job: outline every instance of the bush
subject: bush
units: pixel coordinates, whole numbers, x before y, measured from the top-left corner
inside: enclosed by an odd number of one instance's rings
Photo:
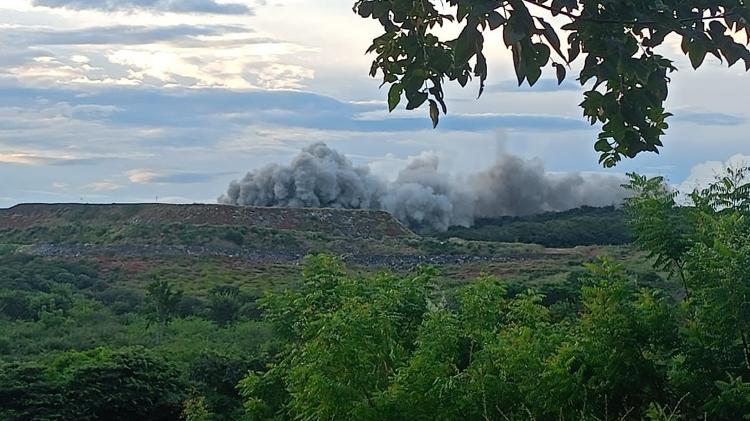
[[[223,327],[229,325],[237,319],[241,307],[240,296],[240,292],[238,288],[230,285],[216,286],[211,290],[209,298],[209,311],[208,318],[213,321],[218,325]]]
[[[259,359],[251,359],[246,356],[232,355],[227,353],[215,351],[209,351],[202,353],[192,360],[189,371],[189,377],[204,396],[207,409],[211,412],[216,414],[216,419],[237,419],[238,412],[242,406],[242,400],[236,386],[241,379],[251,370],[258,370],[264,367]]]
[[[141,419],[146,420],[163,421],[179,419],[185,394],[186,385],[181,381],[179,372],[170,364],[141,348],[115,350],[101,349],[80,353],[75,352],[62,354],[49,366],[42,366],[35,363],[17,363],[0,366],[0,400],[3,404],[0,410],[1,419],[9,421],[34,420],[104,420],[121,421]]]

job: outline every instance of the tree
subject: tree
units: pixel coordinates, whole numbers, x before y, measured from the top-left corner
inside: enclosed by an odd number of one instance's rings
[[[690,223],[690,212],[685,208],[680,208],[676,201],[678,192],[672,190],[667,186],[664,177],[655,177],[651,178],[633,173],[629,173],[629,183],[623,186],[634,194],[625,201],[625,210],[630,227],[634,234],[636,245],[649,253],[647,258],[653,258],[655,266],[660,269],[669,271],[671,275],[678,274],[683,285],[685,295],[689,298],[689,291],[684,272],[684,256],[690,246],[691,237],[694,232],[694,225]]]
[[[175,290],[172,284],[164,280],[155,281],[148,285],[147,290],[147,295],[148,305],[146,315],[149,327],[154,324],[159,324],[165,327],[174,319],[178,313],[179,305],[182,299],[183,292]]]
[[[445,301],[430,287],[433,271],[424,270],[406,278],[384,274],[371,279],[352,279],[342,274],[329,276],[339,270],[327,260],[316,261],[318,280],[308,275],[304,288],[291,294],[268,296],[263,303],[269,320],[282,332],[297,331],[275,363],[266,372],[253,372],[240,382],[247,419],[333,419],[394,420],[613,419],[614,415],[643,414],[654,401],[671,404],[665,396],[669,352],[675,345],[677,331],[669,301],[652,291],[637,291],[615,264],[594,265],[587,286],[583,288],[582,309],[579,318],[555,323],[538,292],[526,291],[510,298],[501,282],[486,276],[464,287]]]
[[[470,420],[545,419],[572,420],[627,419],[750,419],[750,186],[747,168],[729,171],[705,189],[695,191],[682,207],[663,179],[631,175],[632,196],[625,208],[639,246],[650,253],[657,268],[678,270],[688,296],[671,295],[671,288],[639,284],[618,264],[605,259],[596,264],[586,264],[588,272],[571,282],[579,292],[570,294],[576,305],[555,308],[545,303],[545,297],[535,289],[512,293],[506,285],[487,276],[454,290],[439,289],[433,284],[435,270],[423,269],[411,275],[350,275],[336,258],[319,256],[308,259],[301,289],[271,294],[261,300],[264,316],[285,343],[266,370],[254,370],[238,383],[247,419]]]
[[[488,74],[487,60],[483,52],[485,30],[502,30],[505,45],[510,49],[519,86],[526,80],[530,86],[538,82],[544,68],[553,68],[559,84],[565,79],[572,63],[581,56],[583,63],[578,79],[582,86],[588,86],[581,107],[591,124],[603,123],[595,145],[603,165],[611,168],[624,157],[631,158],[644,151],[658,152],[670,113],[663,107],[668,94],[669,74],[676,70],[672,60],[658,53],[657,49],[670,34],[682,38],[682,49],[696,70],[709,53],[731,66],[740,61],[750,70],[750,51],[737,40],[744,35],[750,43],[750,3],[744,0],[447,0],[448,8],[436,6],[434,0],[357,0],[353,10],[361,16],[378,20],[386,32],[376,38],[367,51],[376,55],[369,73],[374,77],[381,72],[384,85],[390,85],[387,97],[390,111],[395,109],[404,96],[408,102],[406,109],[417,109],[427,102],[433,126],[437,126],[441,114],[448,113],[443,89],[446,80],[465,86],[472,77],[478,77],[480,97]],[[456,39],[442,40],[439,29],[449,22],[457,22],[463,27]],[[557,29],[560,21],[568,22]]]
[[[57,361],[57,367],[66,381],[67,401],[66,410],[72,414],[66,419],[87,420],[120,420],[145,419],[157,421],[164,421],[178,419],[185,395],[184,391],[186,387],[174,365],[142,348],[125,348],[117,350],[99,349],[80,354],[72,353]]]
[[[208,317],[218,325],[224,327],[234,322],[237,318],[241,306],[240,297],[240,291],[237,287],[229,285],[222,285],[211,288],[209,299],[209,312]]]
[[[19,362],[0,365],[0,419],[9,421],[96,420],[109,420],[116,421],[137,419],[163,421],[178,419],[184,398],[186,385],[174,365],[143,348],[122,348],[115,351],[104,347],[82,352],[73,351],[60,354],[41,365],[36,362]]]
[[[750,259],[750,187],[748,168],[729,169],[705,188],[691,193],[687,204],[680,206],[674,200],[676,193],[669,190],[660,177],[650,179],[631,174],[630,188],[637,193],[625,206],[639,246],[656,258],[656,264],[678,271],[686,292],[684,307],[687,311],[683,329],[683,344],[670,374],[675,387],[683,391],[686,397],[683,403],[689,406],[718,387],[721,393],[704,404],[719,419],[736,419],[736,414],[749,412],[750,386],[747,382],[750,372],[750,294],[750,280],[748,266]]]

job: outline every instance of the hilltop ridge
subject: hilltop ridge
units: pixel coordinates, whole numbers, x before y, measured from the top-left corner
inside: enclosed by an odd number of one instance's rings
[[[148,225],[174,223],[194,225],[221,225],[244,226],[250,228],[299,231],[326,234],[340,237],[363,238],[408,238],[417,236],[388,213],[383,211],[323,208],[274,208],[208,204],[169,204],[147,203],[123,204],[27,203],[0,210],[0,229],[22,229],[34,226],[58,226],[62,224],[81,223],[96,225],[116,223]]]

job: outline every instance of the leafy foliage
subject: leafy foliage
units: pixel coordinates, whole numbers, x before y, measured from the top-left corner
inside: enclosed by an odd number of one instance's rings
[[[148,287],[148,295],[147,293],[148,306],[146,310],[149,324],[159,324],[166,326],[178,315],[178,308],[182,299],[183,291],[178,291],[171,283],[165,280],[158,280],[151,283]]]
[[[384,85],[389,83],[388,106],[392,112],[405,96],[407,102],[406,109],[416,109],[427,103],[433,126],[438,124],[440,114],[447,112],[444,90],[446,80],[465,86],[473,76],[479,78],[479,96],[483,92],[488,73],[487,59],[484,53],[485,31],[502,31],[504,43],[510,49],[519,86],[525,81],[532,86],[539,80],[545,68],[552,68],[559,84],[565,79],[570,65],[581,56],[583,63],[578,79],[582,86],[593,80],[580,105],[591,124],[602,123],[602,128],[594,147],[601,154],[600,162],[609,168],[625,157],[633,157],[642,152],[658,152],[670,115],[663,107],[668,95],[669,73],[676,70],[672,60],[656,52],[669,35],[680,37],[682,49],[694,68],[700,67],[709,53],[731,66],[741,60],[750,71],[750,50],[736,40],[744,33],[750,43],[750,6],[745,0],[597,0],[448,0],[447,5],[431,0],[356,0],[353,10],[360,16],[377,20],[386,32],[374,39],[367,52],[376,54],[370,72],[373,77],[381,72]],[[461,30],[456,39],[444,40],[442,27],[453,22],[460,24]]]
[[[325,296],[336,298],[313,311],[306,303],[318,303],[318,287],[266,299],[267,314],[281,332],[297,331],[280,360],[266,372],[254,372],[242,382],[249,419],[279,418],[410,419],[512,419],[530,416],[538,418],[576,418],[581,411],[588,416],[623,413],[636,408],[644,411],[660,394],[668,373],[655,357],[669,355],[678,331],[668,301],[653,291],[635,291],[615,266],[605,264],[592,275],[583,291],[584,307],[580,318],[573,323],[553,321],[539,294],[531,290],[508,299],[502,284],[491,278],[479,279],[461,291],[446,305],[430,286],[431,271],[423,271],[406,278],[382,276],[366,280],[353,280],[337,272],[336,263],[324,259],[321,270],[336,276],[326,278]]]
[[[106,349],[98,349],[85,353],[68,353],[55,360],[51,367],[42,367],[34,363],[11,364],[0,367],[0,395],[3,405],[0,409],[0,417],[5,420],[50,420],[65,419],[88,420],[128,420],[140,418],[155,420],[175,420],[180,411],[184,387],[175,370],[171,365],[141,349],[111,351]]]
[[[539,291],[528,290],[510,294],[507,285],[486,276],[449,295],[431,286],[435,271],[425,268],[407,276],[380,275],[364,279],[347,275],[337,260],[324,256],[309,259],[302,290],[270,295],[262,301],[267,317],[287,343],[268,370],[254,371],[240,382],[247,419],[391,419],[395,420],[518,419],[740,419],[750,417],[750,351],[748,347],[750,234],[742,179],[731,185],[719,178],[717,185],[693,194],[694,205],[677,210],[674,194],[664,187],[663,180],[632,175],[631,187],[635,195],[628,203],[627,212],[640,246],[652,253],[658,266],[678,264],[689,295],[678,302],[659,288],[640,286],[628,277],[620,264],[606,259],[587,266],[588,274],[570,281],[578,287],[578,295],[561,289],[555,304],[568,300],[570,307],[553,307]],[[731,205],[721,198],[732,196]]]
[[[239,288],[231,286],[225,285],[212,288],[210,293],[209,318],[220,326],[225,326],[235,321],[238,317],[241,305]]]

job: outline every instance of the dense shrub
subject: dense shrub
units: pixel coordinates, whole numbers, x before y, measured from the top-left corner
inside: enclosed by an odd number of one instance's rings
[[[190,364],[189,372],[190,380],[203,394],[207,408],[218,419],[225,420],[238,419],[241,414],[242,399],[237,388],[239,381],[251,370],[259,370],[264,368],[261,360],[248,356],[234,355],[224,352],[211,351],[200,353]]]
[[[0,418],[7,421],[34,420],[135,420],[178,420],[185,394],[186,385],[180,380],[179,372],[170,364],[143,349],[131,349],[111,350],[102,348],[84,353],[73,352],[61,355],[51,365],[43,366],[36,363],[21,363],[7,364],[0,367],[0,401],[4,402],[0,410]]]
[[[450,301],[433,288],[431,270],[422,270],[404,277],[384,274],[373,278],[350,276],[336,259],[324,256],[311,259],[305,272],[305,282],[299,291],[268,295],[262,302],[266,317],[288,344],[270,369],[250,373],[240,384],[244,398],[247,419],[480,420],[535,419],[580,420],[631,419],[673,420],[678,419],[750,419],[750,183],[744,182],[744,172],[731,172],[707,189],[693,194],[691,206],[678,207],[674,194],[661,180],[631,175],[632,195],[625,208],[639,247],[650,253],[658,270],[667,270],[680,279],[684,289],[678,301],[659,287],[661,277],[653,273],[628,274],[620,264],[606,260],[588,266],[587,274],[572,273],[565,282],[536,291],[508,287],[492,278],[482,278],[463,288]]]

